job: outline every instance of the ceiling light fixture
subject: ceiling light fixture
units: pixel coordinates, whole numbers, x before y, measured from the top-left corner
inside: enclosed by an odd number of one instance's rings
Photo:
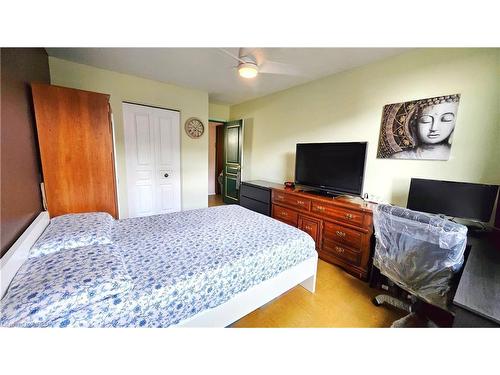
[[[247,79],[256,77],[258,73],[258,66],[254,63],[249,62],[251,63],[246,62],[248,63],[242,63],[238,65],[238,72],[240,76]]]

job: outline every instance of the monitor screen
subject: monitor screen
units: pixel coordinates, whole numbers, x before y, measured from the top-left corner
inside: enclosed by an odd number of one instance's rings
[[[367,142],[350,142],[348,143],[319,143],[297,144],[296,149],[295,182],[300,185],[305,185],[327,191],[357,195],[361,195],[362,193]]]
[[[490,185],[445,181],[421,179],[412,178],[410,186],[407,208],[418,211],[436,214],[441,214],[452,217],[476,220],[483,222],[488,222],[491,217],[498,190],[498,185]]]

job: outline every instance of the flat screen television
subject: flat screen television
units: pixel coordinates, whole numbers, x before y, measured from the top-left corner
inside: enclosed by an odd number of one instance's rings
[[[491,217],[499,186],[493,185],[435,180],[412,178],[408,197],[407,208],[418,211],[436,214],[441,214],[452,217],[475,220],[482,222],[488,222]]]
[[[345,194],[360,196],[362,194],[367,143],[365,142],[348,142],[344,143],[301,143],[296,145],[295,184],[310,187],[328,194],[336,195]]]

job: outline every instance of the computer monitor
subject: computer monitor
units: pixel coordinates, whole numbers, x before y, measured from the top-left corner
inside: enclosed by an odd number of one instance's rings
[[[452,217],[488,222],[491,217],[499,186],[497,185],[491,185],[445,181],[412,178],[411,181],[407,207],[412,210],[436,214],[441,214]]]

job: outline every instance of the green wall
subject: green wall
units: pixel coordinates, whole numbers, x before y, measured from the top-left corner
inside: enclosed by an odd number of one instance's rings
[[[181,112],[181,172],[182,210],[204,207],[208,206],[208,130],[198,139],[191,139],[185,134],[183,124],[189,117],[197,117],[201,119],[208,129],[208,93],[189,89],[106,70],[49,57],[51,83],[57,85],[104,93],[111,94],[110,101],[114,118],[120,217],[127,217],[128,211],[126,181],[126,172],[122,102],[125,101],[177,110]]]
[[[244,174],[246,179],[263,179],[281,183],[294,178],[295,143],[302,142],[368,141],[368,150],[364,191],[396,204],[405,205],[411,176],[416,177],[475,182],[500,183],[499,70],[500,49],[418,49],[394,57],[334,75],[261,98],[231,106],[230,113],[231,119],[243,118],[245,122],[244,157]],[[446,161],[432,161],[377,159],[376,154],[383,106],[386,104],[455,93],[461,94],[450,159]]]
[[[247,102],[231,106],[208,102],[208,93],[105,70],[50,57],[51,82],[54,84],[110,94],[115,125],[121,216],[127,216],[126,176],[121,101],[126,101],[181,110],[181,125],[188,117],[199,117],[208,127],[208,119],[226,120],[244,118],[245,124],[243,179],[263,179],[280,182],[294,178],[295,143],[303,142],[369,141],[364,191],[377,195],[395,204],[405,205],[410,178],[417,177],[488,183],[500,183],[500,142],[499,103],[500,49],[419,49]],[[450,160],[446,161],[432,161],[377,159],[376,155],[382,109],[385,104],[456,93],[461,95]],[[182,209],[207,207],[208,182],[208,130],[201,139],[193,140],[181,131]]]
[[[211,120],[228,121],[230,117],[230,106],[228,105],[214,103],[210,102],[209,105],[209,119]]]

